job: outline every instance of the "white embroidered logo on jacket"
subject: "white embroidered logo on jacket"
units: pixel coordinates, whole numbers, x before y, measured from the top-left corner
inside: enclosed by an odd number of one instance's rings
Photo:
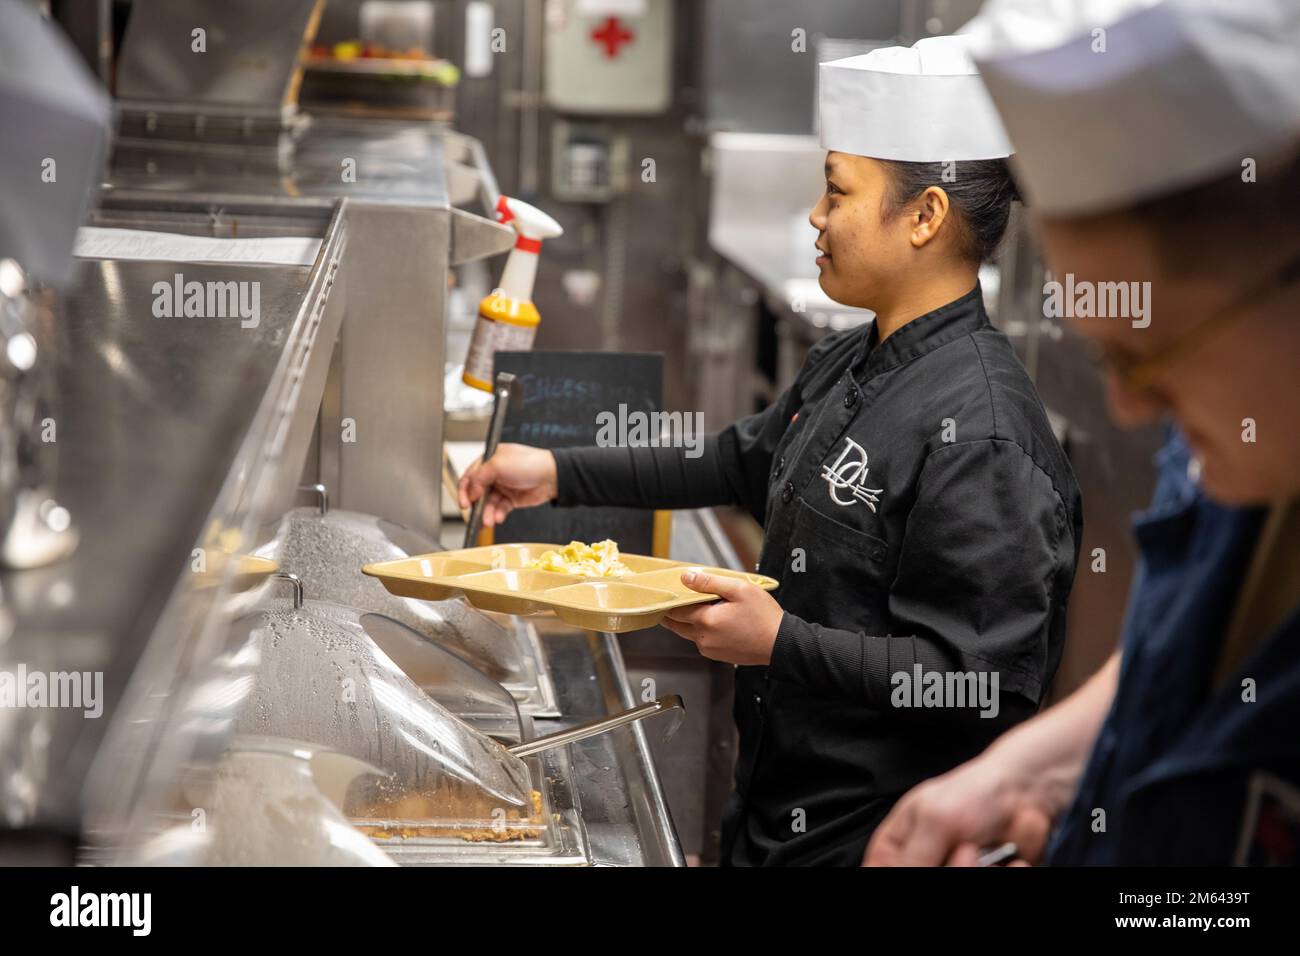
[[[837,505],[846,506],[860,502],[865,503],[874,514],[883,488],[870,489],[864,486],[868,471],[868,457],[865,450],[850,438],[845,437],[845,446],[832,466],[822,465],[822,476],[828,484],[828,495]],[[838,492],[848,490],[850,500],[842,500]]]

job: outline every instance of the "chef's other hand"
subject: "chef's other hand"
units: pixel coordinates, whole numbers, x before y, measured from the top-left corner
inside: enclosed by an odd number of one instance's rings
[[[712,603],[676,608],[666,614],[662,625],[680,636],[694,642],[701,654],[707,658],[739,665],[765,665],[769,663],[783,613],[779,604],[763,589],[742,579],[704,572],[684,572],[682,582],[695,591],[717,594],[722,600]]]
[[[983,754],[945,774],[924,782],[905,794],[877,828],[867,848],[863,863],[867,866],[974,866],[983,851],[1009,842],[1016,844],[1018,857],[1009,865],[1029,865],[1041,858],[1055,815],[1055,801],[1048,799],[1041,786],[1011,752],[1003,752],[996,743]]]
[[[553,455],[549,450],[518,444],[506,443],[499,445],[487,463],[478,458],[461,478],[458,488],[458,502],[461,509],[469,509],[484,493],[488,495],[483,515],[484,524],[489,528],[499,524],[515,508],[546,504],[558,494],[556,463]]]

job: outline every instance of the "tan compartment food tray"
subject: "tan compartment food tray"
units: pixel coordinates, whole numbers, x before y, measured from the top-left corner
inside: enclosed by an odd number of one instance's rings
[[[621,554],[620,559],[631,572],[621,577],[589,577],[530,568],[528,564],[549,550],[562,550],[563,545],[524,543],[486,546],[439,552],[366,565],[362,572],[379,580],[394,595],[434,601],[464,595],[471,604],[483,610],[520,615],[553,612],[566,623],[582,629],[619,633],[655,626],[670,609],[715,600],[718,595],[693,591],[680,581],[683,571],[696,570],[746,581],[770,591],[779,585],[775,579],[762,575],[636,554]]]

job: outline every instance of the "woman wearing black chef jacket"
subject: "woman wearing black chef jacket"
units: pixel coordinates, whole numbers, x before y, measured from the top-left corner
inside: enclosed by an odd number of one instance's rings
[[[738,503],[764,524],[765,538],[759,569],[782,583],[773,596],[746,582],[702,575],[687,584],[722,600],[672,612],[664,623],[710,658],[737,664],[735,715],[740,737],[736,784],[722,823],[725,865],[857,864],[874,828],[905,790],[978,754],[995,736],[1035,713],[1062,654],[1066,607],[1079,547],[1081,508],[1075,481],[1026,372],[985,314],[976,272],[1003,236],[1013,192],[1004,161],[1010,150],[958,37],[938,37],[821,66],[821,131],[827,153],[825,193],[812,212],[822,287],[835,300],[875,311],[872,327],[829,335],[811,351],[794,385],[772,406],[710,437],[697,459],[672,448],[577,448],[548,451],[509,444],[463,477],[461,507],[488,493],[485,523],[495,525],[514,507],[555,503],[682,508]]]

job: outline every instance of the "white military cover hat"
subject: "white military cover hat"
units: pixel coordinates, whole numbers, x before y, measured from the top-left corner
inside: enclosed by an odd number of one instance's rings
[[[1198,185],[1300,139],[1300,5],[1293,0],[1036,0],[992,0],[968,27],[981,73],[1016,148],[1016,167],[1027,201],[1049,217],[1101,213]]]
[[[825,149],[880,159],[919,162],[939,162],[996,158],[1010,156],[1011,148],[997,113],[980,81],[971,57],[969,39],[959,36],[941,36],[921,40],[911,47],[882,48],[860,55],[819,64],[819,116],[821,144]]]

